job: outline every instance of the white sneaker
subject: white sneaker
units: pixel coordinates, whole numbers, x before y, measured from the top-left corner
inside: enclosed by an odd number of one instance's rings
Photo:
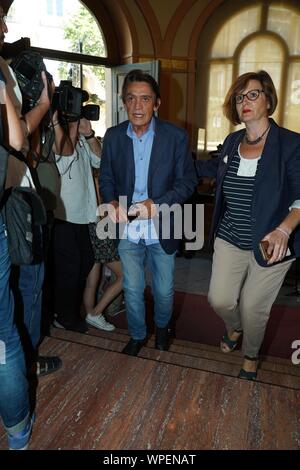
[[[59,323],[57,319],[54,319],[53,322],[53,326],[56,328],[61,329],[65,329],[65,327],[60,323]]]
[[[87,314],[86,317],[86,322],[96,328],[101,329],[107,331],[113,331],[115,328],[115,326],[108,322],[106,320],[103,315],[95,316],[96,315]]]

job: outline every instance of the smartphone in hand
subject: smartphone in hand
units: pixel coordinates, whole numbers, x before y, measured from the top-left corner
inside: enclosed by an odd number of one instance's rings
[[[265,261],[269,261],[272,256],[273,253],[269,254],[267,250],[268,250],[269,244],[268,240],[262,240],[259,245],[260,251],[262,256]]]
[[[131,215],[127,213],[128,222],[130,223],[137,218],[139,214],[138,213],[133,215]]]

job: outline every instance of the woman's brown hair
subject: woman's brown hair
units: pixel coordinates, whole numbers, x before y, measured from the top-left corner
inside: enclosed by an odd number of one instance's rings
[[[262,70],[258,72],[251,72],[245,73],[238,77],[234,83],[231,86],[227,93],[223,106],[223,111],[225,116],[232,124],[236,125],[241,123],[236,108],[236,103],[235,98],[237,94],[241,93],[241,91],[245,89],[247,85],[250,80],[256,80],[260,82],[263,90],[265,94],[267,100],[269,104],[268,113],[269,116],[272,115],[276,108],[278,100],[277,95],[274,84],[269,74],[266,71]]]

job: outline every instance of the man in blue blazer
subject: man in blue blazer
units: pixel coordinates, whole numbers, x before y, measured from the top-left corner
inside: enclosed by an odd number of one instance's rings
[[[175,253],[178,247],[179,240],[175,238],[174,219],[165,209],[175,204],[182,204],[192,194],[197,183],[186,132],[170,123],[157,119],[154,115],[161,103],[159,86],[152,76],[140,70],[132,70],[125,78],[122,91],[122,99],[128,115],[128,121],[109,129],[104,137],[100,176],[100,190],[103,203],[108,204],[108,213],[111,220],[124,228],[118,232],[119,243],[118,248],[124,276],[124,291],[128,324],[131,338],[123,350],[124,354],[137,355],[146,340],[145,306],[144,301],[145,276],[144,269],[146,262],[152,275],[152,290],[154,298],[154,319],[156,327],[156,349],[167,350],[169,346],[169,324],[172,314],[174,286],[174,269]]]

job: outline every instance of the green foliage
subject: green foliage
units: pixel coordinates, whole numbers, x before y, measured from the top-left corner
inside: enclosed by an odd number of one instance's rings
[[[73,15],[69,17],[65,23],[64,30],[64,38],[70,41],[72,52],[81,52],[84,54],[98,56],[105,56],[106,54],[105,48],[102,37],[101,31],[95,19],[88,10],[84,6],[80,5],[80,7],[75,11]],[[105,83],[105,71],[103,67],[95,66],[88,66],[92,72],[100,81],[103,87]],[[61,63],[59,69],[62,79],[67,79],[69,64]],[[81,42],[82,51],[80,51],[80,44]]]

